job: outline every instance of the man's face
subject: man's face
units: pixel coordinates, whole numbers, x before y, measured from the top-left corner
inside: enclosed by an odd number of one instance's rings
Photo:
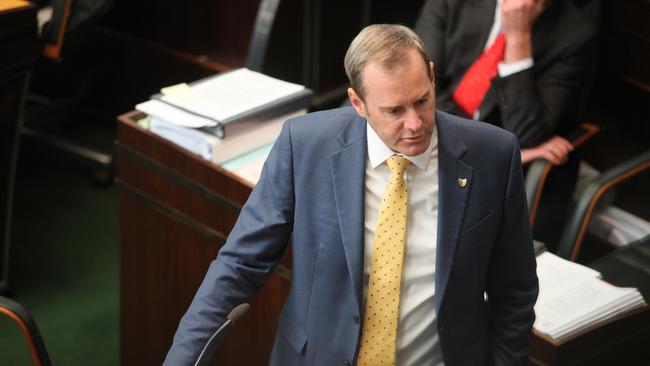
[[[408,50],[408,56],[405,63],[397,66],[391,70],[387,70],[378,63],[370,62],[365,65],[363,71],[363,81],[365,96],[363,101],[351,87],[348,92],[352,105],[360,116],[365,117],[373,129],[387,146],[394,151],[410,157],[424,153],[428,148],[435,123],[435,91],[433,79],[433,64],[429,65],[432,74],[430,78],[420,55],[416,49]]]

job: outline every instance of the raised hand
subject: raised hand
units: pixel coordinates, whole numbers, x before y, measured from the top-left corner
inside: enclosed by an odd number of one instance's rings
[[[502,23],[502,31],[506,37],[506,47],[504,59],[504,63],[512,63],[523,59],[532,57],[532,50],[531,35],[533,26],[537,18],[542,11],[547,0],[503,0],[501,7]]]

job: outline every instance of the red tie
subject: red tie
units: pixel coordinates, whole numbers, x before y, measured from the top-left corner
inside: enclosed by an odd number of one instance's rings
[[[506,36],[501,32],[497,37],[491,46],[481,54],[477,60],[471,65],[456,88],[453,94],[453,98],[460,108],[471,117],[480,106],[493,78],[497,73],[497,65],[504,59]]]

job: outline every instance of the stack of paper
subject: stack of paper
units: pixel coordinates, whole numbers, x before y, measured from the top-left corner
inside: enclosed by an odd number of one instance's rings
[[[537,257],[537,273],[540,285],[539,297],[535,306],[536,318],[534,329],[555,339],[565,339],[582,331],[586,328],[604,323],[615,316],[646,305],[645,301],[636,288],[619,288],[607,283],[600,279],[600,273],[582,265],[564,260],[546,251]]]
[[[297,94],[305,90],[305,86],[276,79],[260,73],[243,68],[202,80],[191,85],[183,84],[163,89],[163,93],[159,97],[162,101],[213,120],[225,123],[242,115]]]
[[[251,128],[234,133],[223,139],[218,138],[212,134],[206,133],[203,129],[195,127],[198,120],[195,116],[184,116],[182,111],[156,100],[151,100],[137,105],[136,109],[150,115],[149,127],[150,131],[216,164],[220,164],[263,146],[273,143],[278,136],[286,120],[305,113],[305,110],[300,110],[264,121]],[[175,109],[173,113],[166,113],[168,108]]]
[[[151,100],[137,105],[136,109],[149,115],[149,127],[152,132],[214,163],[220,164],[250,151],[272,143],[278,136],[284,121],[292,117],[305,113],[311,94],[304,86],[283,81],[246,69],[240,69],[201,80],[191,84],[180,84],[162,89],[160,94],[153,96]]]
[[[190,128],[167,122],[153,115],[150,119],[149,126],[150,131],[172,142],[189,151],[199,155],[205,159],[211,161],[216,158],[215,153],[215,146],[222,140],[203,132],[198,129]]]

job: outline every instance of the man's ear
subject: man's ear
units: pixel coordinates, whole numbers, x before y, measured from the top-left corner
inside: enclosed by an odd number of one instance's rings
[[[366,114],[364,102],[363,101],[358,95],[353,88],[351,88],[351,87],[347,89],[347,93],[352,106],[356,111],[359,116],[366,118]]]
[[[434,65],[432,61],[430,61],[429,64],[431,79],[431,81],[435,89],[435,78],[434,69]]]

